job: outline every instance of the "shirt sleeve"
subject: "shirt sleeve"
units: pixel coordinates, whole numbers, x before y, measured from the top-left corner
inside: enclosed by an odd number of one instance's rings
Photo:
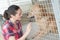
[[[22,25],[19,21],[19,25],[21,37],[23,34]]]
[[[2,29],[2,33],[5,39],[7,39],[11,36],[15,36],[14,35],[13,31],[8,28],[11,27],[7,24],[5,25],[4,25]]]

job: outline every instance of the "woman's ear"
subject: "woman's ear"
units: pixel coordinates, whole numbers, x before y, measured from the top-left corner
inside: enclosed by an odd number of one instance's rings
[[[14,18],[14,15],[11,15],[11,18]]]

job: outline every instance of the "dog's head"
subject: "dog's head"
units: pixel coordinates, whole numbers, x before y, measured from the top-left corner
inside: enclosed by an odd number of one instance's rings
[[[30,12],[28,13],[28,17],[32,17],[39,13],[40,11],[39,5],[37,4],[35,5],[34,5],[30,8]]]

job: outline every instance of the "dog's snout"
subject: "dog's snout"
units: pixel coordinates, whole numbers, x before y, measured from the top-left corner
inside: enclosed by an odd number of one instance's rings
[[[34,16],[33,16],[29,18],[34,18]]]

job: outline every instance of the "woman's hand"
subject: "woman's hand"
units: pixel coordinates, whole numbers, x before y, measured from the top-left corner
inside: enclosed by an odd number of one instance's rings
[[[23,38],[19,38],[21,39],[17,39],[20,40],[26,40]]]
[[[27,25],[26,32],[28,32],[28,34],[31,30],[32,23],[31,22]]]
[[[31,27],[32,23],[30,22],[27,26],[26,31],[22,37],[17,40],[25,40],[26,36],[27,37],[31,30]]]

